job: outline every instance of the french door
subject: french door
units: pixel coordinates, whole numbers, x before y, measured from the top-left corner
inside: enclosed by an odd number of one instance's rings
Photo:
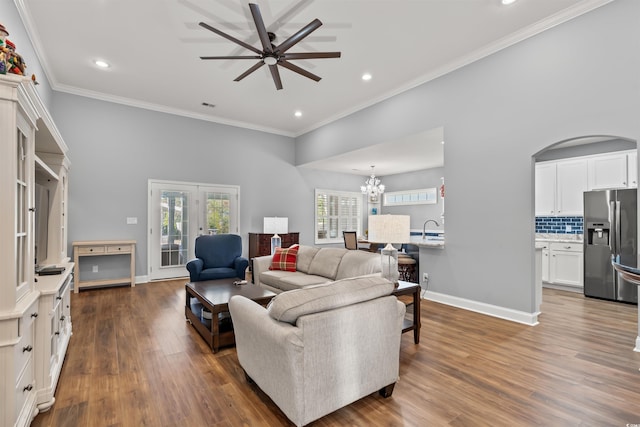
[[[187,276],[186,263],[195,256],[194,249],[195,238],[200,235],[211,234],[239,233],[239,187],[205,184],[149,180],[148,218],[150,224],[148,233],[149,279],[156,280]]]

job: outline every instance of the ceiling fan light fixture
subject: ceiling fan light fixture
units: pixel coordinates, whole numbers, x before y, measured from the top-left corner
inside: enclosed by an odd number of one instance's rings
[[[501,3],[504,5],[509,5],[513,3],[515,3],[516,0],[501,0]]]
[[[110,64],[103,60],[94,60],[94,63],[97,67],[105,69],[110,67]]]
[[[295,111],[294,114],[294,116],[299,118],[300,117],[302,116],[302,112],[298,110],[299,111]]]
[[[272,65],[277,65],[275,64],[279,61],[278,60],[276,57],[272,56],[266,56],[263,58],[263,62],[267,65],[271,66]]]
[[[369,73],[364,73],[361,78],[362,78],[363,81],[368,81],[372,79],[372,75]]]

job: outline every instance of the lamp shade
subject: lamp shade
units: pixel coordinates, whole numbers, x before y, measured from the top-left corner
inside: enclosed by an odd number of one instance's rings
[[[264,217],[264,224],[263,229],[265,234],[288,234],[288,217]]]
[[[410,242],[410,216],[406,215],[370,215],[368,218],[368,241],[376,243],[382,243],[401,244]]]

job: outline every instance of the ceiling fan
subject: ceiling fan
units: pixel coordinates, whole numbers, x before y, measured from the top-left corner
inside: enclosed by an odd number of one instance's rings
[[[283,89],[278,67],[281,66],[315,81],[320,81],[320,77],[300,67],[289,62],[289,60],[302,59],[331,58],[339,58],[342,52],[322,52],[288,53],[288,50],[322,25],[320,19],[315,19],[276,47],[272,42],[275,38],[274,34],[267,31],[258,5],[250,3],[249,5],[262,46],[262,50],[250,45],[203,22],[199,22],[200,26],[213,32],[257,54],[255,55],[233,56],[201,56],[203,60],[256,59],[260,60],[233,81],[240,81],[264,65],[268,65],[277,90]]]

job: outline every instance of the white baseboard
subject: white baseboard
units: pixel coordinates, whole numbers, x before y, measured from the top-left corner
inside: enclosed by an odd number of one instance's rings
[[[538,318],[539,312],[533,313],[529,313],[502,307],[462,298],[431,291],[427,291],[423,294],[425,299],[475,312],[527,325],[534,326],[538,324]]]

